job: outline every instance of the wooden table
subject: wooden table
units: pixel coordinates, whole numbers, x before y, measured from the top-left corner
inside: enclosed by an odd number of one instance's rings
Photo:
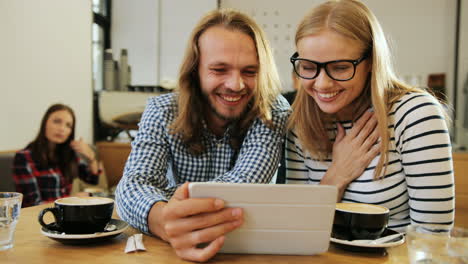
[[[0,263],[77,263],[81,264],[90,263],[191,263],[178,258],[168,244],[157,238],[144,235],[143,241],[147,251],[125,254],[124,250],[128,236],[139,232],[132,228],[128,228],[124,233],[117,237],[98,244],[82,245],[65,245],[44,236],[40,233],[40,226],[36,218],[43,208],[53,206],[49,204],[22,209],[19,222],[16,229],[14,248],[4,251],[0,251]],[[320,264],[325,263],[361,263],[365,264],[382,263],[408,263],[406,245],[399,246],[388,249],[386,255],[371,253],[354,253],[345,251],[331,245],[329,251],[323,254],[312,256],[261,255],[221,254],[216,255],[209,263],[241,263],[258,264],[293,263],[297,264],[306,263]]]

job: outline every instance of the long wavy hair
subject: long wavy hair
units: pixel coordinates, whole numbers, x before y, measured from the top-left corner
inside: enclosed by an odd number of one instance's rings
[[[73,179],[78,176],[78,165],[76,153],[70,146],[71,141],[75,138],[75,128],[76,120],[74,112],[69,106],[62,104],[54,104],[48,108],[42,119],[40,129],[36,137],[32,142],[28,144],[26,148],[30,149],[33,160],[38,163],[44,168],[58,166],[62,172],[67,182],[72,182]],[[46,136],[46,126],[51,114],[63,110],[67,111],[72,117],[73,122],[70,135],[63,144],[57,144],[53,150],[49,141]]]
[[[381,138],[380,159],[375,170],[375,178],[380,178],[385,173],[389,147],[388,113],[392,104],[407,92],[423,92],[423,90],[405,84],[399,80],[394,72],[389,46],[380,24],[372,12],[362,3],[356,0],[337,0],[323,3],[310,11],[301,21],[296,32],[295,41],[296,45],[302,38],[319,33],[324,30],[329,30],[351,39],[360,45],[363,54],[368,52],[372,67],[362,93],[352,102],[353,108],[353,120],[359,117],[367,108],[372,107],[378,120],[378,128]],[[337,116],[324,113],[318,106],[312,97],[308,96],[305,90],[301,88],[293,105],[293,110],[287,127],[294,130],[305,148],[313,156],[323,160],[331,154],[333,144],[329,138],[326,130],[327,124],[335,120]]]
[[[201,19],[195,27],[190,36],[181,67],[179,71],[178,86],[178,115],[170,127],[172,134],[179,134],[191,153],[197,155],[203,153],[205,149],[202,140],[204,104],[205,100],[202,93],[198,73],[198,69],[200,57],[199,40],[200,36],[210,27],[219,26],[232,31],[238,31],[246,34],[254,40],[258,57],[259,67],[257,78],[252,100],[248,105],[249,109],[234,126],[230,144],[234,149],[238,150],[248,129],[257,116],[271,128],[272,124],[271,108],[281,89],[279,77],[269,43],[262,29],[248,16],[238,11],[231,9],[218,9],[210,12]]]

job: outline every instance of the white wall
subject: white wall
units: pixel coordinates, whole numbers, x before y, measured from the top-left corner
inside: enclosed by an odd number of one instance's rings
[[[20,149],[32,140],[38,131],[42,116],[49,105],[58,102],[70,105],[75,111],[77,118],[76,134],[88,142],[92,141],[92,94],[91,45],[91,1],[36,0],[0,0],[0,31],[2,35],[0,43],[0,118],[1,122],[0,137],[0,150]]]
[[[160,25],[160,62],[159,66],[160,80],[176,80],[178,73],[179,67],[181,63],[190,33],[195,25],[206,12],[217,8],[217,0],[161,0]]]
[[[128,62],[132,69],[132,76],[131,85],[154,85],[158,84],[158,54],[159,46],[158,42],[159,33],[158,35],[159,21],[158,17],[159,11],[159,0],[140,0],[136,1],[120,0],[112,0],[111,45],[112,47],[114,60],[120,59],[121,49],[126,48],[128,51]]]
[[[411,79],[411,76],[421,79],[422,85],[427,85],[427,78],[430,73],[446,73],[446,90],[451,102],[454,100],[453,95],[453,85],[455,57],[454,59],[456,12],[456,0],[399,0],[387,1],[363,0],[375,14],[379,20],[387,36],[391,42],[395,59],[395,64],[397,72],[405,79]]]

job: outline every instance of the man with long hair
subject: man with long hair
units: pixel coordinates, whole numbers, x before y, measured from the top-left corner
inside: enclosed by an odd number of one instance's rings
[[[243,217],[241,208],[225,208],[223,201],[214,198],[192,199],[188,197],[188,182],[204,182],[269,183],[278,166],[285,125],[288,117],[289,105],[280,94],[280,82],[269,44],[262,30],[251,18],[240,12],[226,9],[213,11],[204,16],[192,32],[180,70],[178,92],[149,99],[141,121],[139,131],[132,145],[132,151],[126,165],[124,175],[117,188],[116,198],[119,215],[133,226],[147,233],[156,235],[170,243],[180,258],[196,261],[206,261],[217,253],[224,243],[224,235],[242,225]]]

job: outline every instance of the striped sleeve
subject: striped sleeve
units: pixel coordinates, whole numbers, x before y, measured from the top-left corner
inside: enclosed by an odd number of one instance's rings
[[[305,157],[300,144],[298,138],[295,133],[291,131],[287,133],[285,145],[286,173],[286,184],[304,184],[309,182],[308,174],[308,170],[305,165]]]
[[[442,107],[435,98],[428,94],[419,94],[413,93],[404,96],[394,105],[394,112],[390,113],[394,119],[395,146],[401,157],[402,164],[406,178],[409,198],[410,216],[411,223],[431,223],[452,225],[454,220],[454,179],[450,139]]]

